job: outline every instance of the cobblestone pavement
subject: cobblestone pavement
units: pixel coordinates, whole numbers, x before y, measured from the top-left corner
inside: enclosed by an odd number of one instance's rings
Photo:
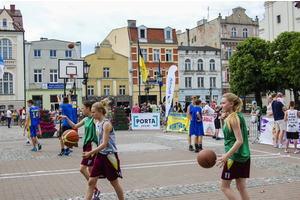
[[[123,176],[120,180],[126,199],[130,200],[141,199],[226,199],[219,186],[220,181],[221,169],[217,167],[206,169],[201,168],[196,161],[197,154],[187,151],[187,139],[186,134],[173,132],[164,133],[160,130],[146,130],[141,131],[117,131],[117,143]],[[25,146],[26,139],[23,137],[22,130],[19,126],[14,126],[10,129],[3,126],[0,130],[0,199],[84,199],[87,182],[78,170],[81,161],[82,145],[82,137],[79,143],[79,147],[74,147],[72,153],[68,156],[57,157],[60,150],[58,138],[40,139],[42,150],[37,152],[30,152],[31,146]],[[291,153],[286,154],[283,149],[276,149],[269,145],[255,144],[250,143],[251,155],[251,178],[247,179],[247,187],[252,199],[299,199],[300,165],[300,155]],[[101,199],[113,200],[117,198],[112,187],[107,180],[100,179],[97,184],[101,191]],[[213,150],[217,154],[224,153],[223,140],[217,141],[209,137],[204,137],[203,144],[204,148]],[[83,137],[83,129],[81,128],[78,133]],[[233,181],[232,187],[236,188]],[[249,141],[255,139],[250,137]]]

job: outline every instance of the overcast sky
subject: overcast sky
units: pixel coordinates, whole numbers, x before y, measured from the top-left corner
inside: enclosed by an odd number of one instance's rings
[[[25,32],[25,39],[28,41],[35,41],[40,39],[40,37],[46,37],[49,39],[55,39],[75,42],[80,40],[82,44],[82,56],[93,53],[95,44],[102,42],[107,35],[114,29],[127,26],[127,20],[132,19],[137,20],[137,26],[144,25],[150,28],[164,28],[168,26],[175,29],[184,31],[187,28],[192,28],[196,27],[198,21],[208,17],[208,5],[209,7],[209,20],[215,19],[220,12],[223,18],[232,14],[232,9],[236,7],[240,6],[246,9],[246,14],[253,19],[258,16],[260,22],[263,18],[264,10],[264,1],[183,1],[155,1],[157,0],[147,1],[142,0],[138,1],[1,1],[0,6],[10,9],[10,4],[15,4],[16,10],[21,10]]]

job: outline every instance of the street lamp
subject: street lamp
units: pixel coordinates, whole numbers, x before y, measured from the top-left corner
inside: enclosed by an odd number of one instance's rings
[[[145,83],[145,87],[144,91],[145,89],[145,94],[147,97],[147,102],[148,100],[149,94],[149,90],[154,88],[155,84],[156,84],[156,80],[151,80],[150,76],[148,74],[148,76]]]
[[[83,84],[85,84],[85,97],[87,101],[88,99],[88,88],[87,84],[88,80],[88,75],[90,67],[90,65],[86,62],[85,61],[83,66],[84,72],[84,80]]]
[[[161,102],[162,102],[161,97],[161,88],[160,84],[163,80],[163,75],[159,74],[157,77],[159,85],[160,101]]]
[[[209,88],[210,94],[210,100],[209,104],[211,104],[212,98],[212,88],[211,87]]]

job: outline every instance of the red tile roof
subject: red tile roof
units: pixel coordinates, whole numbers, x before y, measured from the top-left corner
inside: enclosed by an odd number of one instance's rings
[[[4,7],[4,9],[0,9],[0,15],[5,9],[8,12],[8,13],[12,18],[14,22],[13,24],[15,29],[15,30],[19,31],[23,31],[24,30],[23,28],[22,15],[20,11],[21,10],[12,10],[6,9]],[[15,23],[16,22],[18,23]]]

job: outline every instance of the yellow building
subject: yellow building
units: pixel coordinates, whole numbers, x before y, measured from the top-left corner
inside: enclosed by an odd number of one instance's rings
[[[105,98],[109,98],[112,106],[119,105],[132,104],[132,89],[129,84],[129,79],[128,58],[120,54],[114,52],[112,48],[109,40],[104,40],[101,44],[95,47],[95,53],[88,55],[84,58],[84,61],[91,65],[88,76],[88,95],[89,99],[96,99],[99,101]]]

